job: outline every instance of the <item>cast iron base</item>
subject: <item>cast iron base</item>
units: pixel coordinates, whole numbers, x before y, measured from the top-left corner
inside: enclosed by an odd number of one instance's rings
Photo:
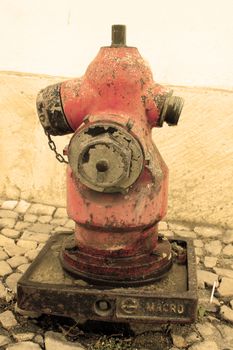
[[[65,238],[73,233],[69,232],[58,234],[50,239],[32,264],[19,281],[17,289],[18,306],[22,309],[36,311],[41,313],[65,316],[77,319],[101,320],[105,321],[124,322],[131,322],[136,321],[164,323],[170,322],[175,323],[189,323],[195,321],[197,305],[197,288],[195,255],[192,241],[188,239],[170,239],[170,243],[184,247],[187,251],[187,263],[181,264],[174,262],[172,267],[168,274],[161,280],[139,287],[112,287],[92,285],[80,279],[75,278],[63,270],[59,260],[59,256],[62,244]]]

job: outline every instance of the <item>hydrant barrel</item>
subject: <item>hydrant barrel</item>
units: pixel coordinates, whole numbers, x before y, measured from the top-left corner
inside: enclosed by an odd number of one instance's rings
[[[167,208],[168,180],[168,169],[153,141],[151,131],[153,127],[161,127],[164,121],[171,125],[176,125],[183,105],[181,98],[172,96],[172,91],[154,82],[152,72],[141,56],[137,48],[126,46],[126,26],[115,24],[112,28],[112,45],[101,48],[97,56],[88,67],[84,76],[50,86],[39,93],[37,103],[38,115],[47,134],[58,135],[74,132],[68,147],[67,188],[67,209],[69,217],[75,221],[75,231],[73,241],[65,245],[60,257],[64,268],[78,276],[97,282],[117,285],[132,284],[142,284],[160,277],[172,267],[171,244],[165,239],[159,242],[158,235],[158,222],[165,216]]]

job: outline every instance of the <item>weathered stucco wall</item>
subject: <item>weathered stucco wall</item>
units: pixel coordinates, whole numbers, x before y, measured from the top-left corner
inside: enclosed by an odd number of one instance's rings
[[[168,218],[174,220],[194,221],[233,227],[233,120],[232,116],[233,104],[233,91],[173,87],[177,94],[185,98],[185,106],[178,126],[174,128],[165,127],[153,131],[153,137],[170,170],[170,185]],[[65,205],[65,165],[58,163],[49,149],[46,139],[35,112],[35,100],[38,90],[43,87],[61,80],[60,78],[31,75],[9,74],[2,72],[0,76],[0,118],[1,122],[0,135],[0,196],[8,198],[20,198],[50,204]],[[60,152],[68,142],[70,136],[55,138]]]
[[[88,62],[94,58],[100,46],[104,46],[110,43],[111,24],[127,24],[127,45],[138,47],[143,57],[147,59],[156,75],[158,81],[175,85],[198,86],[232,87],[233,77],[233,47],[232,43],[233,31],[232,21],[233,1],[229,0],[214,1],[210,0],[165,0],[161,1],[149,0],[144,1],[126,0],[103,0],[99,1],[89,0],[17,0],[1,0],[0,23],[1,43],[1,51],[0,62],[1,70],[38,73],[67,76],[79,76],[83,74]]]

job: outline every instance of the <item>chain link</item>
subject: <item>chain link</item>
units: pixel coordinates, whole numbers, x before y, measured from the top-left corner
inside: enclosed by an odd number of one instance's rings
[[[68,164],[68,162],[61,154],[57,152],[56,144],[55,143],[52,139],[50,133],[47,131],[45,131],[45,133],[48,138],[48,143],[49,147],[55,154],[56,159],[61,163],[65,163]]]

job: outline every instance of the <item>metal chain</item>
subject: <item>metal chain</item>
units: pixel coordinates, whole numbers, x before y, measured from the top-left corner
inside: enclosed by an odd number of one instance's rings
[[[68,164],[68,162],[61,154],[57,152],[56,144],[55,143],[52,139],[50,133],[47,131],[45,131],[45,133],[48,138],[48,143],[49,147],[55,154],[56,159],[61,163],[65,163]]]

